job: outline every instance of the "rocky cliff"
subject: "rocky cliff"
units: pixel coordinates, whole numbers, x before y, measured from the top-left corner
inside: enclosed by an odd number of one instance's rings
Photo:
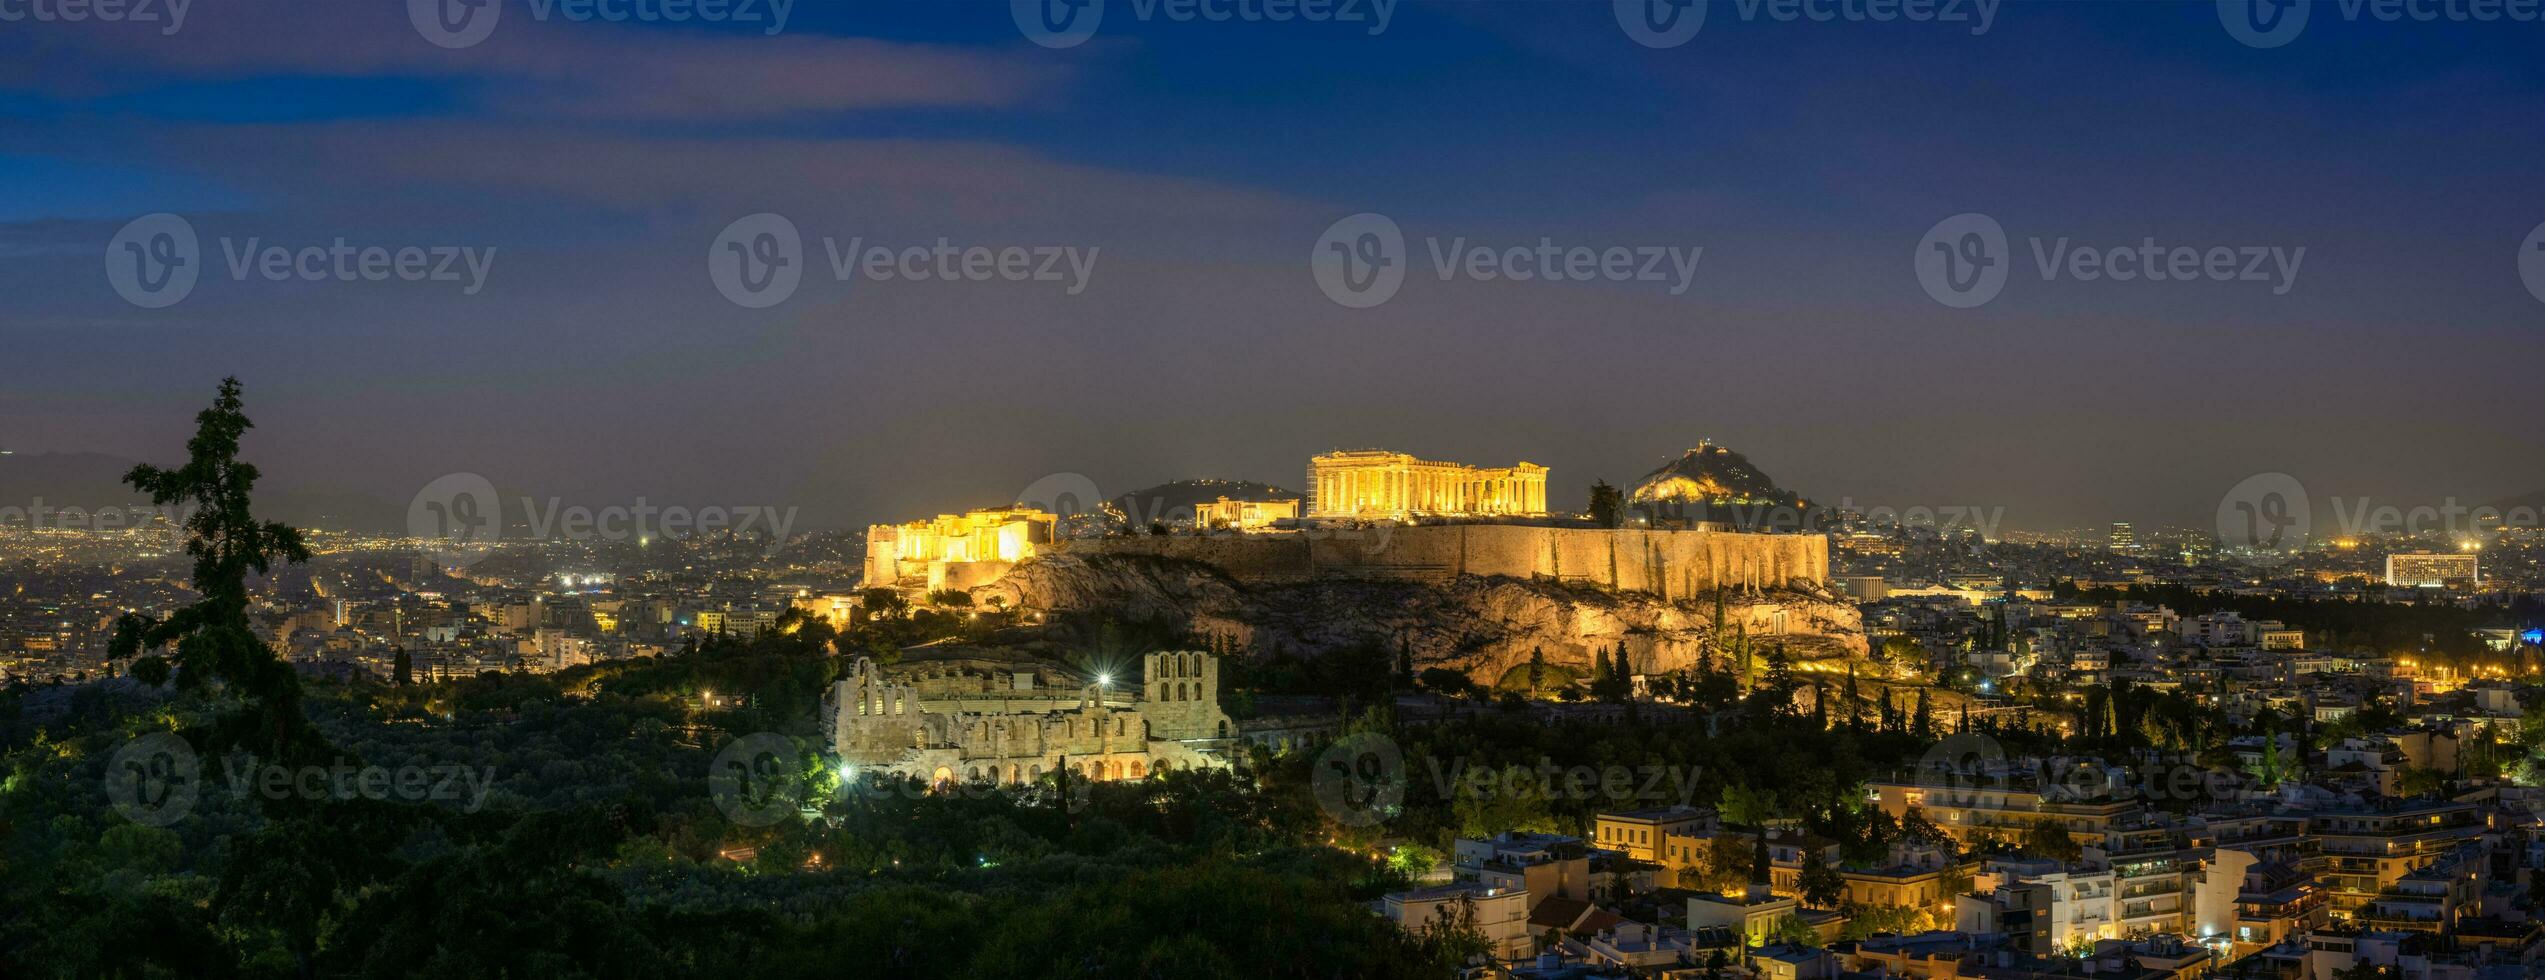
[[[1593,651],[1624,644],[1636,671],[1654,674],[1693,666],[1713,633],[1714,597],[1667,601],[1649,593],[1514,578],[1462,576],[1443,583],[1330,579],[1278,584],[1242,584],[1208,564],[1155,556],[1118,554],[1051,554],[1026,561],[992,584],[973,590],[976,603],[999,597],[1012,607],[1064,613],[1101,609],[1131,619],[1167,620],[1253,648],[1311,652],[1367,643],[1410,643],[1417,669],[1448,666],[1488,685],[1541,649],[1548,663],[1588,670]],[[1855,607],[1820,591],[1773,590],[1749,595],[1734,589],[1723,594],[1726,630],[1738,625],[1761,644],[1780,644],[1799,661],[1862,655],[1867,647]]]

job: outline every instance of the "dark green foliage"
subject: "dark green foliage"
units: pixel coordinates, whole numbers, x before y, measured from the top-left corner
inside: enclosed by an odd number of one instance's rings
[[[310,555],[298,531],[280,523],[256,521],[249,497],[260,475],[255,466],[239,461],[240,439],[252,425],[244,412],[237,379],[222,382],[213,406],[197,415],[198,430],[188,443],[188,462],[174,470],[143,464],[130,471],[124,480],[160,506],[182,511],[187,551],[194,561],[190,584],[201,598],[160,621],[130,613],[119,619],[110,655],[119,660],[172,648],[173,678],[184,688],[224,685],[246,701],[203,732],[204,746],[216,749],[238,744],[280,757],[313,749],[300,710],[298,677],[255,637],[248,622],[248,575],[266,575],[276,562],[304,563]]]
[[[1588,512],[1595,524],[1604,528],[1617,528],[1622,525],[1624,512],[1624,498],[1619,489],[1609,484],[1603,479],[1595,482],[1589,493]]]

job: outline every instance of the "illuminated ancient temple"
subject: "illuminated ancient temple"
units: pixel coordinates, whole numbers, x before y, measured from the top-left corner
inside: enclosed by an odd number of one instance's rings
[[[1196,528],[1210,529],[1261,530],[1281,521],[1294,520],[1299,517],[1301,501],[1294,499],[1272,500],[1236,500],[1223,495],[1214,501],[1196,504],[1193,523]]]
[[[1028,558],[1050,544],[1056,516],[1029,506],[980,509],[896,525],[874,525],[869,528],[864,573],[867,588],[923,583],[927,589],[968,588],[1003,574],[1012,563]]]
[[[1510,467],[1481,468],[1458,463],[1426,460],[1408,454],[1376,450],[1339,451],[1312,457],[1307,475],[1310,517],[1407,519],[1418,516],[1537,516],[1546,514],[1546,467],[1522,461]]]

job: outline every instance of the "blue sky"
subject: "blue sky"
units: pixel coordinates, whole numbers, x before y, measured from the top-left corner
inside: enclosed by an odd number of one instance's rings
[[[1989,24],[1780,22],[1716,0],[1696,37],[1668,50],[1636,45],[1606,2],[1402,3],[1375,37],[1361,25],[1143,20],[1133,0],[1112,0],[1093,39],[1058,51],[1029,42],[1005,2],[800,4],[774,36],[752,26],[564,22],[511,0],[485,42],[452,51],[427,42],[400,3],[198,5],[173,35],[146,24],[0,22],[0,357],[0,446],[164,457],[221,373],[242,374],[261,424],[257,452],[279,481],[400,501],[445,472],[479,472],[522,492],[801,506],[810,522],[849,523],[997,502],[1047,473],[1080,472],[1117,491],[1185,475],[1295,481],[1309,453],[1368,444],[1484,463],[1526,458],[1553,466],[1555,496],[1634,477],[1704,436],[1739,447],[1779,480],[1824,500],[2005,507],[2009,526],[2200,520],[2245,475],[2286,470],[2320,496],[2488,500],[2545,487],[2530,428],[2544,306],[2520,280],[2517,247],[2545,218],[2545,23],[2377,23],[2320,0],[2300,36],[2268,50],[2235,41],[2213,2],[2007,2]],[[785,214],[808,241],[1070,247],[1100,254],[1081,293],[1038,282],[833,281],[826,270],[764,310],[727,303],[707,270],[719,230],[753,212]],[[1704,248],[1684,294],[1642,283],[1436,280],[1427,246],[1530,243]],[[356,243],[494,250],[476,293],[437,283],[233,279],[223,249]],[[2289,283],[2044,280],[2029,249],[2073,245],[2307,249]],[[1366,210],[1402,226],[1415,274],[1386,304],[1349,310],[1321,295],[1306,259],[1331,222]],[[1911,262],[1932,225],[1964,211],[1991,215],[2013,244],[2006,291],[1974,310],[1930,300]],[[206,275],[180,303],[138,308],[112,288],[103,257],[128,220],[175,212],[200,235]]]

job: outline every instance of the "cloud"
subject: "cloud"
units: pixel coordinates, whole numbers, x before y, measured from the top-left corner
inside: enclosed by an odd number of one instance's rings
[[[762,119],[795,114],[904,108],[1000,107],[1031,103],[1073,79],[1066,62],[974,48],[804,34],[732,30],[692,30],[534,19],[530,3],[513,2],[492,34],[475,46],[450,50],[431,43],[406,19],[403,3],[248,4],[194,9],[180,32],[167,36],[141,23],[18,24],[0,35],[0,86],[76,101],[126,95],[171,83],[300,76],[323,78],[416,77],[469,82],[460,96],[489,113],[537,118],[716,121]]]
[[[284,125],[164,127],[131,134],[123,154],[185,164],[299,216],[337,222],[508,227],[543,210],[569,216],[615,215],[657,223],[725,222],[761,210],[784,212],[812,233],[1001,236],[1001,240],[1045,239],[1058,242],[1166,240],[1179,249],[1203,239],[1244,244],[1261,241],[1267,228],[1304,230],[1307,242],[1332,207],[1284,195],[1194,178],[1086,165],[1028,149],[983,142],[897,139],[644,136],[478,123],[408,121]]]

